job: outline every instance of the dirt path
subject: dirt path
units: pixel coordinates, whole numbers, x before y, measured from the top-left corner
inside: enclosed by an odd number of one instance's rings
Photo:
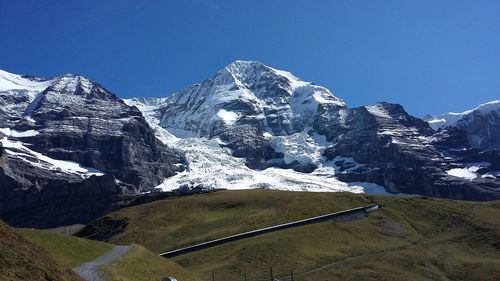
[[[111,263],[118,259],[128,252],[131,246],[116,246],[104,255],[90,262],[81,265],[72,269],[77,273],[84,279],[87,281],[106,281],[105,279],[99,271],[99,268],[104,265]]]

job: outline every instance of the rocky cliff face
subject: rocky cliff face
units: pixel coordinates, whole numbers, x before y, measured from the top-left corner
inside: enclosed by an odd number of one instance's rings
[[[451,148],[447,145],[439,147],[439,143],[447,142],[448,136],[435,134],[427,123],[406,113],[401,105],[385,103],[379,103],[372,106],[368,106],[352,109],[346,119],[347,130],[332,137],[334,145],[327,148],[324,153],[327,158],[335,161],[338,166],[342,167],[346,165],[341,159],[346,156],[352,157],[355,161],[364,165],[358,168],[351,168],[347,166],[347,172],[342,171],[338,176],[341,180],[350,181],[365,181],[374,182],[385,187],[391,192],[396,193],[419,194],[436,197],[477,200],[487,200],[496,198],[499,185],[498,179],[487,180],[479,178],[472,181],[463,178],[450,175],[448,171],[471,162],[446,152]]]
[[[153,131],[137,108],[128,106],[121,100],[98,84],[78,75],[69,75],[48,79],[25,77],[3,72],[0,76],[0,138],[2,142],[4,159],[0,167],[2,174],[2,193],[0,205],[0,215],[10,223],[31,225],[36,222],[42,226],[62,223],[83,222],[101,215],[119,201],[120,196],[150,190],[163,181],[165,177],[171,176],[183,169],[182,156],[175,153],[156,138]],[[34,220],[30,222],[26,217]]]
[[[471,147],[483,150],[500,150],[500,100],[493,101],[483,104],[471,110],[460,113],[448,113],[436,116],[428,116],[424,117],[424,120],[428,121],[431,127],[436,130],[463,130],[467,137],[468,142]]]
[[[15,158],[9,159],[3,147],[2,152],[0,168],[0,216],[13,226],[43,228],[80,223],[85,223],[116,209],[123,199],[122,190],[112,175],[106,175],[99,176],[93,175],[84,179],[76,175],[55,172],[42,169],[25,161]],[[37,185],[31,185],[34,181]]]

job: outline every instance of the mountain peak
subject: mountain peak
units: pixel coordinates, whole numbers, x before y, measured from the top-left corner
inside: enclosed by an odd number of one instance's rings
[[[66,89],[69,91],[74,91],[79,86],[84,92],[89,93],[92,86],[97,84],[82,75],[68,73],[61,76],[48,78],[42,78],[33,76],[21,75],[8,72],[0,69],[0,91],[18,90],[36,93],[41,92],[47,88],[51,87],[57,90]]]
[[[235,66],[255,66],[265,66],[262,62],[258,61],[242,60],[235,60],[235,61],[231,63],[226,67]]]
[[[83,76],[74,74],[66,74],[56,79],[55,83],[52,84],[53,89],[57,91],[64,92],[69,92],[73,93],[78,89],[76,88],[81,88],[86,94],[90,93],[92,88],[95,84],[94,82],[87,78]]]
[[[280,70],[266,65],[259,61],[252,61],[236,60],[217,73],[216,77],[221,76],[225,77],[229,74],[234,82],[239,86],[251,87],[257,84],[269,84],[271,81],[282,85],[292,91],[303,86],[309,85],[312,83],[303,81],[288,71]]]
[[[237,82],[249,82],[250,79],[254,78],[259,78],[260,74],[264,72],[269,72],[271,68],[258,61],[250,61],[236,60],[225,67],[216,74],[216,76],[224,76],[231,75],[233,79]]]

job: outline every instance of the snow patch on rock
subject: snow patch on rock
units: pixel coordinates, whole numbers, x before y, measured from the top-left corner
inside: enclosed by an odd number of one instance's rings
[[[283,153],[285,163],[289,164],[294,162],[298,162],[304,164],[314,164],[319,165],[323,159],[322,153],[326,147],[319,143],[305,131],[293,134],[284,136],[277,136],[271,137],[271,145],[275,151]]]
[[[388,112],[384,109],[382,105],[378,104],[370,106],[365,106],[366,109],[372,114],[379,117],[384,118],[391,118],[391,117]]]
[[[22,142],[10,140],[6,137],[0,140],[6,152],[13,157],[16,157],[31,164],[31,165],[39,167],[43,169],[52,170],[58,170],[64,173],[70,173],[77,174],[85,178],[89,177],[93,175],[99,176],[104,175],[104,173],[96,169],[82,166],[76,162],[53,159],[53,158],[47,156],[32,150],[24,145]]]
[[[472,167],[458,168],[451,169],[445,172],[449,175],[456,177],[462,178],[468,180],[472,180],[478,177],[477,173],[476,173],[479,169],[481,167],[473,166]]]
[[[14,137],[19,138],[35,136],[39,134],[40,133],[34,130],[20,131],[13,130],[9,128],[0,128],[0,132],[7,136],[8,137]]]
[[[229,125],[233,125],[239,119],[239,115],[237,113],[229,111],[223,110],[225,109],[221,109],[217,112],[217,116],[226,124]]]

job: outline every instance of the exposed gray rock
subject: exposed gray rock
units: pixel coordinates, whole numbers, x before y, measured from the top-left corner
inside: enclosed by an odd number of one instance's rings
[[[346,119],[347,130],[338,134],[328,135],[333,141],[334,145],[325,150],[325,156],[332,160],[338,157],[351,157],[357,162],[367,164],[357,169],[342,172],[338,175],[341,180],[350,181],[363,181],[374,182],[386,187],[389,191],[397,193],[422,194],[429,196],[459,199],[480,200],[487,200],[498,198],[500,190],[498,182],[480,179],[473,182],[468,180],[449,176],[446,171],[459,166],[465,160],[455,156],[442,154],[443,149],[434,144],[443,142],[443,136],[437,137],[427,123],[406,113],[402,106],[395,104],[379,103],[372,106],[367,106],[353,109]]]
[[[424,120],[428,121],[432,128],[436,130],[443,130],[447,131],[457,129],[465,131],[468,142],[471,147],[483,150],[500,150],[500,100],[493,101],[483,104],[471,110],[460,113],[448,113],[436,116],[425,116]]]
[[[99,85],[81,76],[69,75],[48,79],[43,79],[6,74],[3,78],[13,82],[12,89],[0,90],[0,100],[2,111],[0,126],[5,131],[0,133],[0,139],[11,144],[3,154],[3,162],[0,166],[2,178],[0,205],[0,216],[10,223],[18,225],[54,226],[60,224],[83,223],[95,218],[116,207],[123,195],[151,190],[165,179],[183,169],[183,157],[167,147],[156,138],[153,131],[137,108],[126,105],[123,101]],[[103,176],[88,176],[53,167],[51,161],[65,161],[98,170]],[[15,132],[33,132],[21,135]]]

